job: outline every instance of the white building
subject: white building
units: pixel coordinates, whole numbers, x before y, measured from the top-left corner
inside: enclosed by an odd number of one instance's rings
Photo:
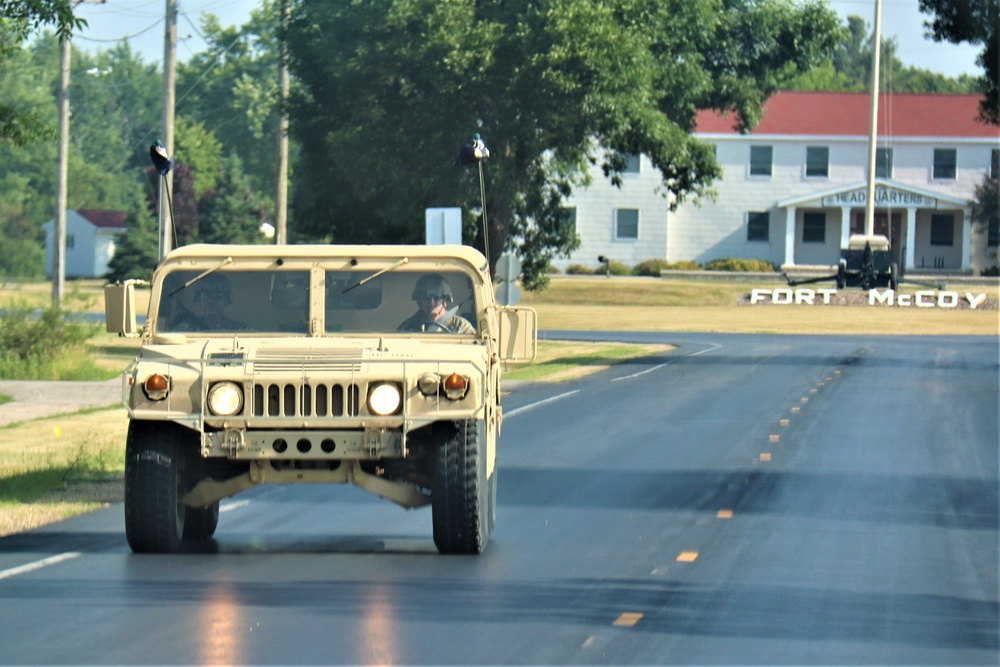
[[[597,268],[599,254],[630,266],[647,259],[708,261],[727,258],[761,259],[786,267],[835,266],[851,234],[863,232],[868,173],[870,97],[865,93],[782,92],[767,101],[761,123],[751,133],[741,134],[733,128],[733,120],[715,112],[699,112],[695,137],[713,143],[724,176],[713,184],[717,200],[682,204],[675,213],[668,213],[668,202],[659,192],[660,174],[644,156],[633,161],[618,190],[596,169],[591,186],[575,193],[568,204],[573,210],[581,247],[569,259],[554,262],[560,269],[575,263]],[[888,94],[880,96],[875,202],[875,233],[887,236],[903,270],[944,269],[952,272],[977,270],[994,265],[1000,232],[975,233],[970,219],[975,187],[1000,163],[1000,128],[978,122],[979,95]]]
[[[71,209],[67,211],[66,229],[65,276],[75,278],[91,278],[104,276],[109,270],[109,263],[114,254],[116,237],[125,232],[125,223],[126,213],[122,211]],[[54,237],[55,221],[51,220],[43,225],[46,233],[46,275],[51,278],[54,252]]]

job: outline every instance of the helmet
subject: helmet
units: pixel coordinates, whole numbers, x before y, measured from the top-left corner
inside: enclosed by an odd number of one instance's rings
[[[232,302],[229,282],[227,277],[218,273],[213,273],[206,276],[197,282],[197,290],[194,297],[194,303],[200,303],[205,295],[217,296],[224,299],[224,303],[228,305]]]
[[[453,293],[446,279],[441,274],[426,274],[418,280],[411,296],[412,300],[417,301],[422,297],[435,296],[443,296],[446,304],[453,302]]]

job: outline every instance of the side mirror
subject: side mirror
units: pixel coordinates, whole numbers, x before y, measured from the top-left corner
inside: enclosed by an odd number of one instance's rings
[[[537,348],[537,314],[533,309],[525,307],[507,307],[498,309],[499,319],[499,353],[501,360],[510,363],[529,363],[535,359]]]
[[[139,333],[136,320],[134,286],[136,281],[129,280],[124,283],[107,284],[104,289],[105,303],[106,331],[110,333],[116,333],[120,336],[129,337],[138,337]]]

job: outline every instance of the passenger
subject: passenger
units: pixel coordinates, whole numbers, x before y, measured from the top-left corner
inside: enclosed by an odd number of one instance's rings
[[[454,300],[453,293],[446,279],[441,274],[426,274],[419,279],[411,296],[418,306],[417,312],[398,326],[398,331],[413,332],[427,332],[469,334],[475,334],[475,328],[467,320],[456,313],[448,310]]]
[[[182,332],[189,332],[243,330],[247,328],[245,324],[226,315],[224,311],[233,301],[228,279],[224,275],[212,273],[193,284],[196,290],[193,300],[193,304],[196,312],[185,311],[173,325],[171,331]]]

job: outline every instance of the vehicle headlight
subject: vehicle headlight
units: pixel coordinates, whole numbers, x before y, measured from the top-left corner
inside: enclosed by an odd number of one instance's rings
[[[232,382],[220,382],[213,385],[209,390],[207,398],[210,411],[215,415],[227,417],[239,413],[242,408],[243,402],[243,392],[239,385]]]
[[[401,404],[401,393],[399,389],[395,384],[389,383],[381,383],[370,387],[368,398],[368,406],[371,413],[382,416],[393,414],[398,410]]]
[[[169,391],[169,379],[162,375],[158,374],[154,374],[145,379],[142,385],[146,396],[151,400],[158,401],[166,398]]]

